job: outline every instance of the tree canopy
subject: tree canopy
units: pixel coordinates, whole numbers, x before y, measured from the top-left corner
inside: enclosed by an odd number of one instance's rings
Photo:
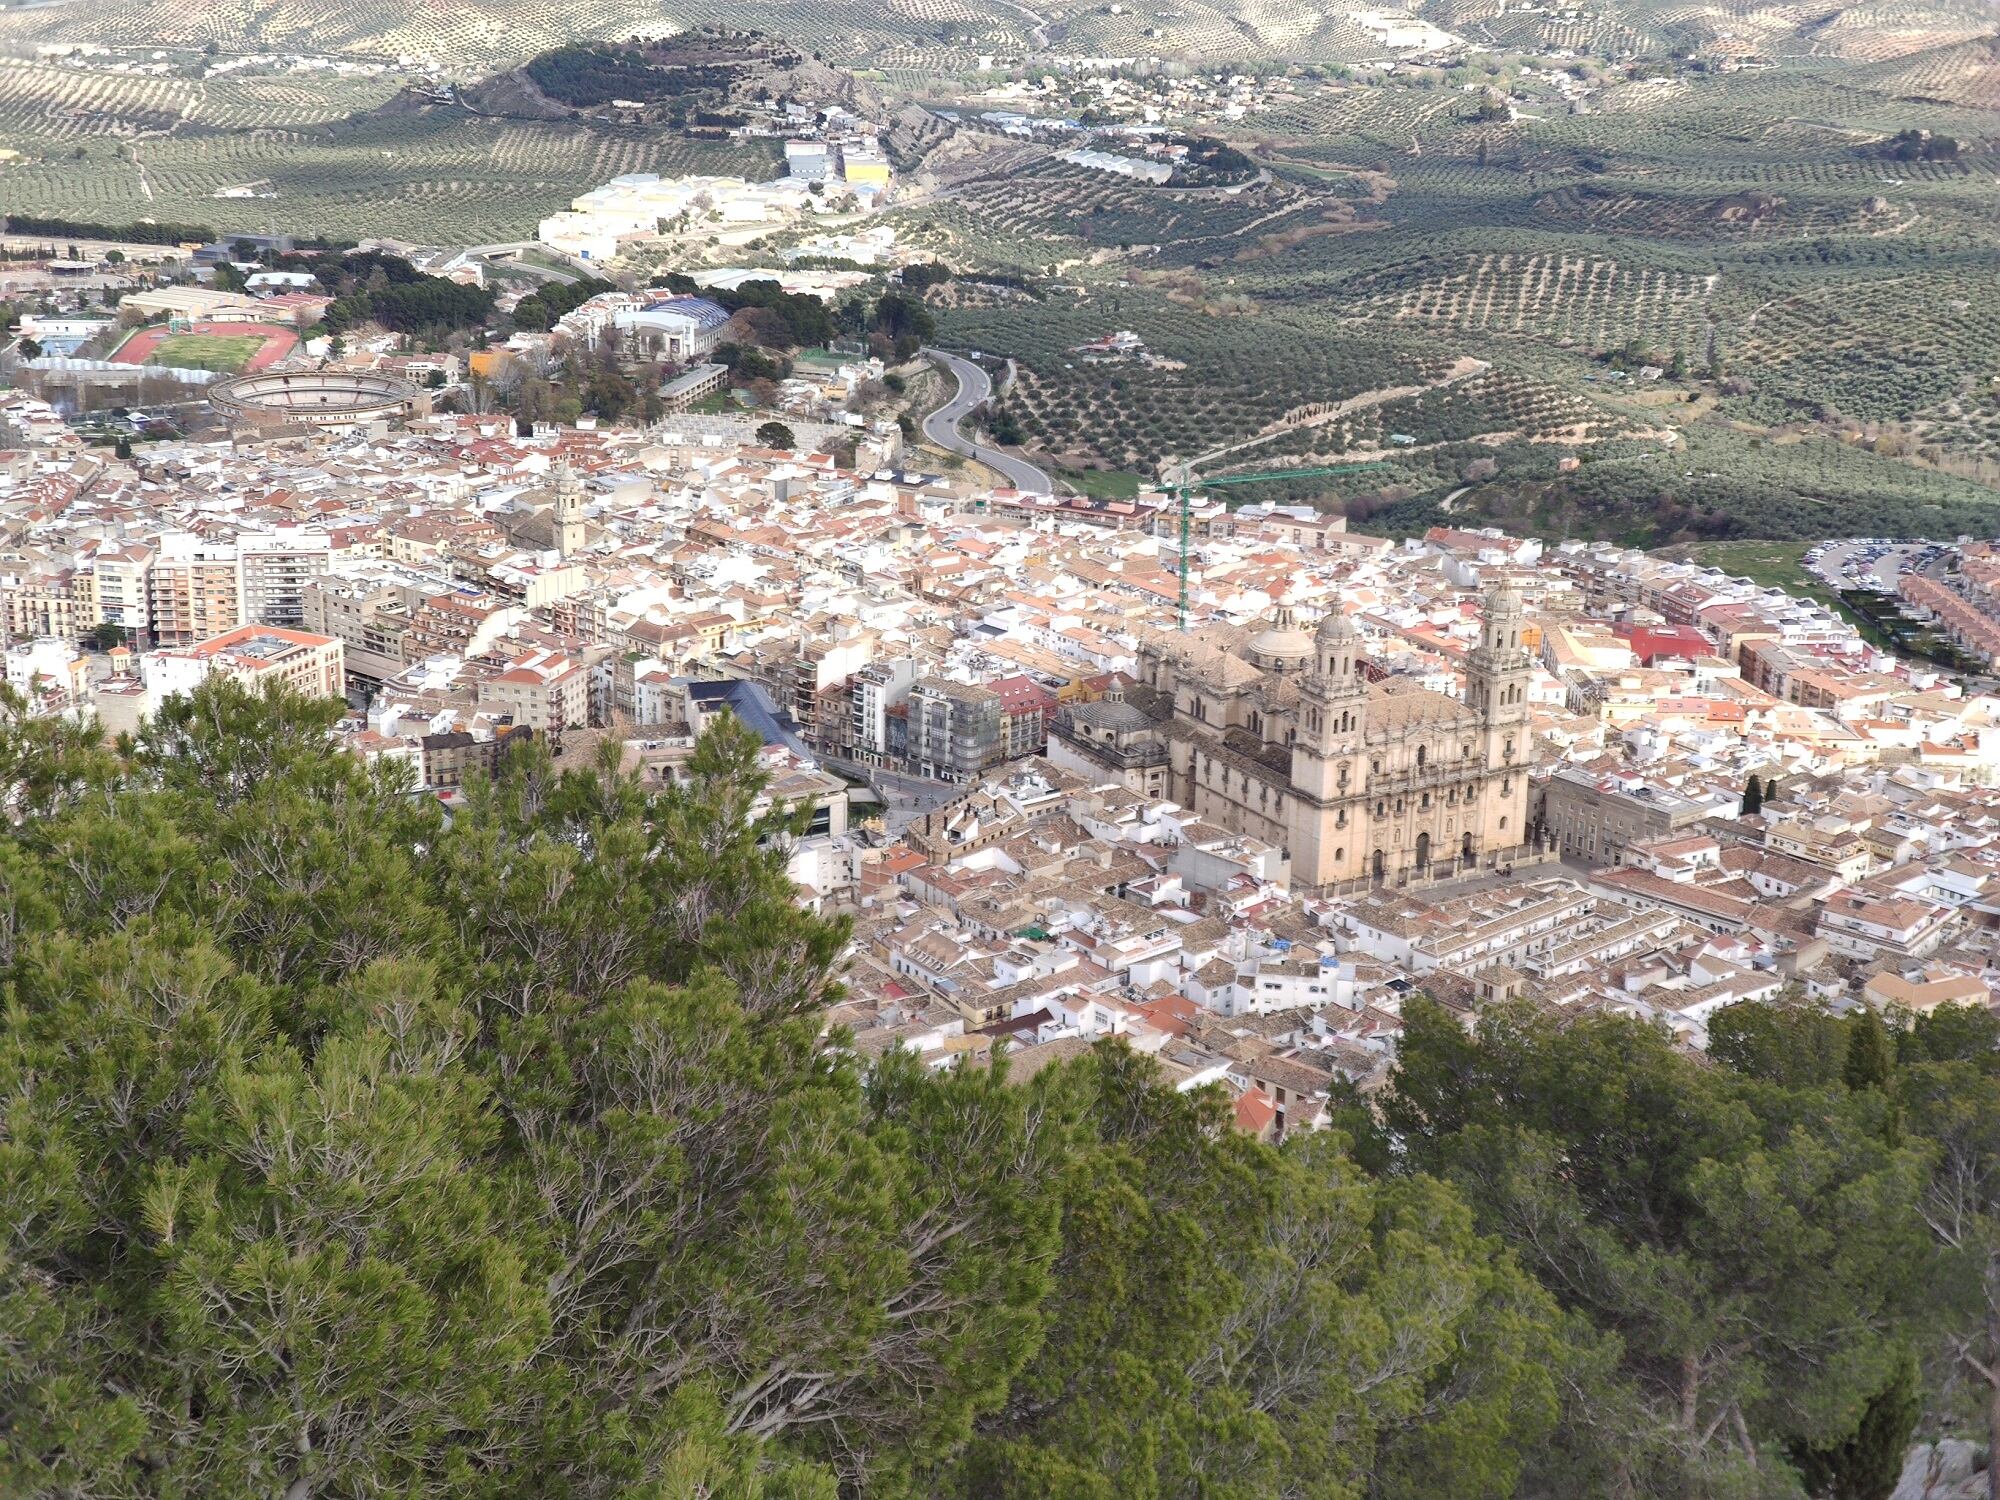
[[[1576,1494],[1653,1497],[1867,1494],[1913,1421],[1915,1370],[1993,1368],[1987,1319],[2000,1237],[2000,1083],[1990,1022],[1954,1017],[1890,1029],[1862,1044],[1784,1011],[1699,1065],[1637,1022],[1495,1008],[1476,1031],[1412,999],[1394,1087],[1378,1113],[1350,1100],[1338,1129],[1270,1146],[1235,1132],[1220,1089],[1177,1090],[1121,1043],[1019,1074],[1007,1061],[934,1073],[897,1051],[869,1060],[828,1023],[849,931],[795,906],[782,848],[803,823],[768,797],[754,736],[725,715],[700,738],[681,784],[650,791],[606,755],[578,770],[525,746],[452,810],[332,747],[333,706],[211,681],[121,743],[0,700],[0,984],[0,1492],[12,1497],[669,1497],[1314,1500]],[[1813,1060],[1772,1071],[1790,1026]]]
[[[0,723],[0,770],[17,821],[0,843],[0,1225],[0,1491],[12,1496],[683,1496],[982,1495],[1227,1496],[1506,1493],[1556,1416],[1559,1323],[1551,1301],[1440,1181],[1369,1179],[1330,1137],[1285,1154],[1234,1134],[1218,1096],[1172,1092],[1146,1060],[1112,1048],[1016,1082],[999,1066],[935,1076],[899,1054],[869,1066],[820,1037],[847,932],[794,906],[779,847],[796,820],[763,804],[755,738],[726,719],[701,738],[685,785],[649,793],[615,764],[558,773],[541,749],[522,750],[453,812],[329,747],[334,708],[213,680],[121,746],[13,707]]]

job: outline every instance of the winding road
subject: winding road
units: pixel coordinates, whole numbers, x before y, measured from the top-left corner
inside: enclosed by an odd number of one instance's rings
[[[1025,461],[962,436],[958,427],[965,417],[992,394],[991,380],[983,368],[961,357],[936,349],[924,349],[925,356],[950,372],[959,383],[956,395],[924,419],[922,426],[926,439],[950,451],[969,457],[1001,473],[1019,490],[1041,494],[1054,493],[1050,475]]]

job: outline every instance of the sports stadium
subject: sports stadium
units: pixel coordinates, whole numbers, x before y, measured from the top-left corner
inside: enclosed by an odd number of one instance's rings
[[[303,370],[241,375],[210,387],[210,403],[229,421],[266,426],[302,426],[322,429],[361,426],[380,421],[397,422],[429,412],[429,394],[413,383],[388,374],[367,371]]]

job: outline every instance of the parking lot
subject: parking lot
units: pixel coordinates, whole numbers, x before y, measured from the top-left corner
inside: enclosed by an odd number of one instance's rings
[[[1802,560],[1806,568],[1836,590],[1874,590],[1886,593],[1895,593],[1897,577],[1906,569],[1930,570],[1952,552],[1952,544],[1906,540],[1857,538],[1822,543],[1806,551]]]

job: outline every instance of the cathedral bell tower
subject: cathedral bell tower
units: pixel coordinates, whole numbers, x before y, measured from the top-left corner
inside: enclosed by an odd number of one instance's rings
[[[1321,802],[1356,793],[1361,780],[1356,765],[1364,733],[1366,684],[1360,670],[1358,636],[1352,623],[1336,608],[1321,621],[1314,635],[1313,669],[1300,684],[1298,732],[1294,747],[1291,781],[1295,791]]]
[[[1315,887],[1350,878],[1359,867],[1364,832],[1360,823],[1366,729],[1367,685],[1361,671],[1358,636],[1353,625],[1336,607],[1316,627],[1312,668],[1300,684],[1296,735],[1293,746],[1288,814],[1292,878],[1300,885]]]
[[[1519,738],[1525,735],[1528,718],[1528,691],[1533,675],[1533,660],[1521,643],[1525,610],[1520,593],[1504,585],[1487,596],[1481,644],[1470,653],[1467,678],[1467,705],[1480,715],[1491,736],[1504,729],[1516,742],[1515,754],[1521,754]]]
[[[1487,775],[1477,800],[1476,850],[1495,854],[1525,843],[1529,766],[1533,758],[1528,697],[1534,671],[1533,657],[1522,645],[1524,609],[1520,593],[1504,585],[1488,595],[1481,644],[1470,653],[1467,675],[1467,704],[1479,715]]]

